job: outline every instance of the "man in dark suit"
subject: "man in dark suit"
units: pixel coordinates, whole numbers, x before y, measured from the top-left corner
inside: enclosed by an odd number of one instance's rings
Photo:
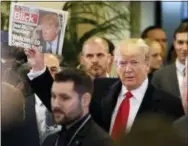
[[[89,106],[91,98],[93,87],[91,78],[85,72],[79,71],[75,69],[68,69],[60,72],[55,75],[54,82],[52,76],[51,78],[49,71],[45,67],[42,53],[30,49],[25,51],[32,66],[32,71],[28,75],[31,81],[31,85],[42,101],[52,112],[55,122],[63,127],[61,131],[57,133],[50,135],[44,142],[43,146],[58,146],[63,145],[72,146],[77,145],[84,146],[89,145],[94,146],[98,145],[101,146],[106,145],[106,146],[114,144],[109,135],[102,130],[91,118],[89,111]],[[36,74],[40,76],[35,79]]]
[[[185,61],[185,59],[188,54],[188,22],[185,22],[181,24],[180,25],[175,31],[174,36],[174,42],[173,44],[176,51],[177,57],[176,62],[170,65],[164,67],[154,73],[152,80],[153,85],[157,88],[159,88],[173,94],[178,97],[181,97],[181,87],[184,75]]]
[[[143,115],[150,114],[155,114],[163,116],[167,116],[170,120],[174,120],[178,118],[184,114],[183,108],[179,99],[172,95],[160,90],[155,89],[148,80],[149,60],[149,51],[147,46],[142,39],[131,39],[126,41],[122,41],[115,51],[115,55],[117,70],[120,80],[119,80],[111,86],[109,90],[106,94],[102,101],[101,106],[102,127],[111,134],[114,139],[118,139],[118,138],[122,132],[129,132],[134,126],[134,121],[139,117]]]

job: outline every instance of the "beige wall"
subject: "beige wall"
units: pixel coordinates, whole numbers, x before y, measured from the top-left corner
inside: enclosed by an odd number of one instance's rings
[[[34,6],[42,7],[46,8],[61,9],[62,9],[63,5],[66,3],[64,2],[56,2],[50,1],[52,2],[48,2],[44,1],[44,2],[39,1],[41,2],[33,1],[31,3],[31,0],[24,0],[26,1],[21,0],[17,0],[17,2],[23,3],[27,5]]]

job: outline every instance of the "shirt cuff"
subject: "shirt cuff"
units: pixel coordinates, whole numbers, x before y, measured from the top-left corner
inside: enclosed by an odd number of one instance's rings
[[[40,71],[34,72],[31,70],[27,75],[30,80],[32,80],[38,77],[43,74],[46,70],[46,67]]]

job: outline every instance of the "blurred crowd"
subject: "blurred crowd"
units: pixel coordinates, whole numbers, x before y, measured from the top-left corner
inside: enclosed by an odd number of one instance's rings
[[[2,142],[2,146],[90,146],[111,146],[115,145],[122,146],[184,146],[188,145],[188,20],[183,20],[174,31],[173,42],[168,49],[166,32],[159,26],[148,26],[142,33],[139,38],[132,38],[120,41],[116,47],[108,38],[94,36],[85,41],[82,46],[82,50],[79,55],[80,63],[76,68],[72,68],[63,66],[63,58],[49,53],[42,53],[38,50],[33,48],[25,49],[8,46],[7,42],[1,42],[1,55],[2,99],[1,112]]]

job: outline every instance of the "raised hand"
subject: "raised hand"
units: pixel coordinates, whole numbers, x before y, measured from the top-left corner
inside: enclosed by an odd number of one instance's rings
[[[40,71],[45,68],[44,59],[44,54],[40,52],[40,51],[38,47],[32,47],[34,48],[25,49],[25,53],[27,57],[28,63],[32,69],[33,72],[37,72]]]

